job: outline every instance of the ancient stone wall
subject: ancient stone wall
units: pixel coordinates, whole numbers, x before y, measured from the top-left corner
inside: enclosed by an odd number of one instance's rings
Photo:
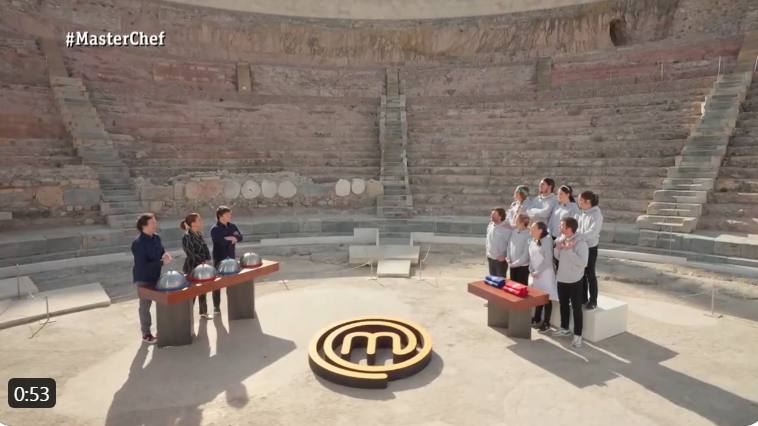
[[[228,205],[238,213],[259,214],[306,210],[312,213],[320,211],[348,210],[356,212],[362,209],[372,210],[377,196],[383,193],[382,185],[377,180],[357,178],[342,178],[332,183],[317,183],[312,180],[291,172],[271,173],[244,173],[211,172],[207,173],[189,173],[175,176],[162,183],[157,183],[153,180],[141,178],[135,179],[142,203],[152,211],[180,215],[193,211],[209,212],[219,205]]]
[[[87,225],[100,219],[99,208],[100,191],[97,177],[90,167],[78,165],[66,165],[60,168],[40,167],[0,167],[0,210],[11,213],[13,219],[35,220],[44,219],[63,220],[73,220]],[[0,228],[4,228],[1,221]]]
[[[294,18],[233,12],[155,2],[130,2],[119,0],[54,0],[40,4],[29,0],[20,0],[1,17],[4,25],[31,33],[52,33],[62,40],[64,30],[113,31],[144,30],[150,32],[167,31],[167,46],[160,49],[160,54],[217,61],[246,61],[254,64],[269,63],[318,63],[342,65],[382,64],[463,58],[480,61],[489,58],[535,58],[539,56],[566,54],[611,47],[610,26],[613,20],[623,23],[625,42],[632,43],[661,39],[670,36],[679,1],[665,0],[607,0],[580,5],[502,15],[434,20],[372,21]]]

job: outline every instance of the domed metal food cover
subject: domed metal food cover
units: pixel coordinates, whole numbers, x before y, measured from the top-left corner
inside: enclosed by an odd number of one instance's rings
[[[192,271],[191,276],[192,281],[198,282],[209,281],[215,279],[217,275],[217,271],[212,265],[206,264],[200,264]]]
[[[240,261],[242,267],[249,268],[257,267],[262,265],[262,258],[257,254],[253,252],[247,252],[242,255]]]
[[[236,274],[241,271],[240,263],[236,259],[230,258],[226,258],[219,263],[218,269],[218,273],[222,275],[231,275]]]
[[[170,270],[163,274],[160,278],[158,282],[155,287],[156,290],[165,291],[171,291],[180,290],[186,288],[189,284],[185,276],[181,273],[175,270]]]

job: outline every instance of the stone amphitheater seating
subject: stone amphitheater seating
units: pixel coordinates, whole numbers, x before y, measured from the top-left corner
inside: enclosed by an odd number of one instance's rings
[[[698,224],[698,229],[714,230],[743,233],[758,234],[758,79],[754,76],[740,115],[735,134],[731,139],[716,182],[716,187],[708,203],[704,205],[704,213]]]
[[[559,90],[532,99],[484,98],[419,98],[409,100],[409,170],[416,211],[425,214],[481,214],[482,206],[506,205],[516,184],[527,183],[534,188],[542,177],[553,176],[558,182],[571,184],[578,190],[591,189],[599,192],[607,221],[633,222],[652,197],[652,189],[659,187],[666,174],[666,167],[673,165],[699,112],[700,103],[713,81],[709,76],[662,83],[645,83],[614,87],[611,95],[567,97]]]
[[[238,93],[232,80],[236,64],[181,63],[156,67],[147,58],[137,55],[119,55],[116,64],[110,62],[111,55],[93,63],[93,58],[78,55],[72,60],[75,72],[85,76],[92,100],[108,131],[114,136],[122,157],[129,165],[135,177],[164,178],[190,172],[225,170],[244,173],[262,173],[293,171],[317,181],[326,182],[353,177],[374,178],[378,175],[380,158],[377,127],[378,93],[382,85],[380,73],[374,82],[367,82],[377,71],[357,71],[354,81],[348,70],[317,69],[290,67],[254,66],[253,91]],[[128,67],[127,76],[110,77],[118,66]],[[142,78],[138,86],[130,78]],[[332,87],[327,86],[332,81],[341,81]],[[347,96],[362,93],[361,97]],[[280,72],[291,77],[281,77]]]
[[[97,187],[91,170],[81,164],[68,137],[49,84],[44,56],[33,38],[13,33],[0,32],[0,135],[0,211],[12,213],[14,218],[37,219],[66,212],[66,201],[88,209],[96,208],[97,202],[76,200],[80,197],[69,191],[69,197],[61,197],[68,190]]]

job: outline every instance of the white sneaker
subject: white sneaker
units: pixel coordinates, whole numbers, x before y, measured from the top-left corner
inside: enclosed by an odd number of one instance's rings
[[[562,337],[570,335],[572,333],[567,329],[560,328],[554,331],[553,330],[552,336],[555,337]]]
[[[576,348],[580,348],[582,345],[583,338],[579,335],[574,335],[572,342],[572,347]]]

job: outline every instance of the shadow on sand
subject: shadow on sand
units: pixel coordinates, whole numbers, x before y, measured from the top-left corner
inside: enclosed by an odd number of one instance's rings
[[[199,407],[224,392],[228,405],[239,408],[248,404],[249,398],[243,381],[295,349],[295,342],[263,334],[258,319],[230,321],[231,334],[218,317],[210,321],[200,320],[197,336],[192,345],[157,349],[142,345],[136,353],[131,365],[128,379],[115,394],[107,415],[105,425],[200,425],[202,421],[202,411]],[[211,356],[207,327],[214,327],[217,335],[216,353]],[[145,365],[150,350],[152,354],[149,364]]]
[[[595,344],[587,343],[578,351],[570,350],[569,339],[560,339],[562,347],[545,340],[520,341],[508,348],[515,354],[581,389],[590,386],[603,386],[609,381],[617,377],[624,377],[637,383],[652,392],[687,410],[695,413],[719,425],[746,425],[758,420],[758,405],[754,402],[665,366],[660,363],[675,357],[677,353],[657,344],[630,333],[624,333]],[[567,356],[567,350],[573,352],[575,356]],[[717,360],[712,368],[719,368]],[[755,380],[746,376],[744,380]]]

